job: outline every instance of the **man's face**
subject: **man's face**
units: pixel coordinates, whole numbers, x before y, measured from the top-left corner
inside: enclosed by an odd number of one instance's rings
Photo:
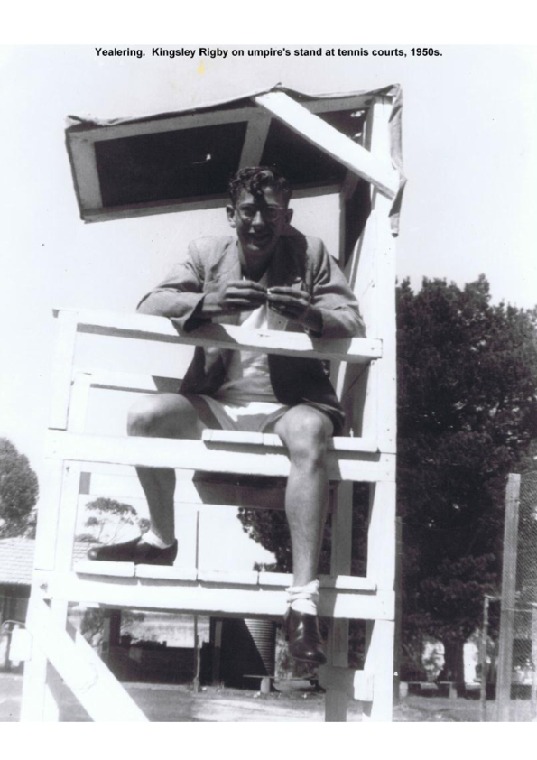
[[[263,259],[269,256],[274,250],[281,235],[291,220],[292,211],[287,208],[285,199],[282,193],[269,186],[263,189],[262,195],[255,196],[243,189],[237,199],[235,207],[228,205],[227,212],[229,224],[235,229],[245,257],[252,259]]]

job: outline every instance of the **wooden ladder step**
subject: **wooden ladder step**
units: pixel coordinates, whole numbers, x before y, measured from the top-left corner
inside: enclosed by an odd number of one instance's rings
[[[35,570],[35,578],[46,598],[57,598],[114,607],[127,607],[219,616],[264,616],[280,618],[286,608],[287,596],[286,588],[291,584],[291,575],[250,571],[242,573],[231,573],[183,568],[135,565],[131,563],[85,562],[77,562],[73,571]],[[370,579],[347,576],[321,576],[320,615],[330,617],[361,619],[389,619],[393,613],[394,595],[392,590],[378,589]]]

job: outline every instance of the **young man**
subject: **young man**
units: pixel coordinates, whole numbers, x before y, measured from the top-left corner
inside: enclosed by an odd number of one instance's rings
[[[293,578],[285,621],[291,655],[300,660],[321,663],[326,661],[320,642],[317,612],[318,592],[318,560],[328,498],[327,445],[331,436],[340,433],[345,419],[321,361],[198,347],[178,394],[162,394],[141,399],[129,413],[128,435],[198,440],[206,427],[278,433],[288,450],[291,466],[284,501],[292,540]],[[231,202],[226,213],[236,236],[203,238],[190,244],[188,255],[161,285],[142,298],[138,311],[168,317],[183,330],[193,329],[208,320],[251,327],[304,331],[321,338],[365,335],[356,300],[339,268],[319,239],[305,237],[291,227],[290,186],[277,171],[263,167],[243,168],[229,184]],[[90,559],[172,564],[177,554],[173,512],[175,473],[170,469],[140,468],[136,469],[147,499],[151,516],[151,530],[142,537],[126,543],[90,549]]]

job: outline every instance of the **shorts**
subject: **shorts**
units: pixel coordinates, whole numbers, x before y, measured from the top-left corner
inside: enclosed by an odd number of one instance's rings
[[[218,429],[232,431],[243,431],[268,433],[274,431],[274,424],[292,407],[278,402],[265,402],[251,401],[240,404],[223,402],[207,395],[193,396],[189,394],[188,398],[197,409],[201,419],[211,429]]]

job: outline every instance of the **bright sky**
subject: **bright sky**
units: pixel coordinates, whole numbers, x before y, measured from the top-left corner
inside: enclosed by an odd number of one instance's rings
[[[417,286],[422,276],[445,277],[464,284],[484,272],[489,277],[495,302],[504,299],[526,308],[537,303],[535,258],[532,222],[537,156],[535,144],[537,60],[536,48],[503,45],[439,46],[442,57],[423,58],[401,57],[314,58],[212,59],[153,58],[148,45],[146,58],[97,58],[94,46],[47,46],[0,48],[0,94],[5,116],[0,123],[2,162],[2,207],[4,218],[0,233],[3,267],[0,285],[0,327],[4,371],[0,377],[0,434],[9,437],[42,474],[42,437],[47,425],[50,374],[54,332],[50,309],[57,305],[130,311],[140,296],[159,279],[192,236],[226,228],[224,219],[216,211],[209,226],[178,214],[84,225],[79,218],[64,141],[65,118],[71,114],[108,118],[174,110],[210,100],[230,97],[278,83],[312,93],[351,91],[398,82],[403,85],[405,101],[404,134],[405,169],[408,179],[398,249],[398,276],[410,276]],[[378,47],[362,43],[338,47]],[[195,48],[207,45],[202,42],[184,45]],[[389,50],[403,45],[385,45]]]

